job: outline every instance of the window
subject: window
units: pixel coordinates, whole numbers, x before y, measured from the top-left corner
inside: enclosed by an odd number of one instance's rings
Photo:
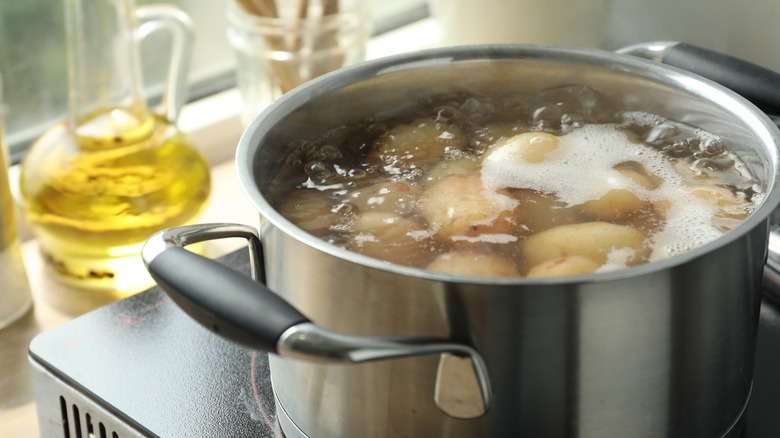
[[[44,129],[63,117],[67,104],[67,82],[63,0],[0,1],[0,73],[2,77],[6,143],[10,146],[12,161],[19,161],[24,150]],[[231,87],[234,83],[232,54],[225,35],[227,24],[225,12],[228,0],[136,0],[137,5],[168,3],[177,5],[190,15],[196,27],[196,38],[190,75],[189,98],[194,99]],[[371,6],[375,32],[383,32],[427,16],[426,0],[368,0]],[[167,62],[167,43],[163,35],[154,35],[141,46],[144,81],[148,87],[147,96],[153,99],[163,80]]]

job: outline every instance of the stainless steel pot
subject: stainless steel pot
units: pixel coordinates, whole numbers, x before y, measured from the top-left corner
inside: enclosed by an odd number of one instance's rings
[[[236,158],[241,184],[262,217],[262,245],[254,230],[232,225],[205,225],[168,230],[149,239],[143,254],[152,275],[179,305],[213,332],[251,347],[277,353],[271,360],[272,381],[286,434],[319,437],[496,437],[500,436],[661,437],[715,437],[741,433],[741,418],[750,394],[762,274],[767,255],[768,217],[780,200],[778,185],[779,130],[766,115],[736,93],[684,71],[624,55],[598,51],[524,46],[484,46],[440,49],[372,61],[319,78],[287,94],[254,120],[241,139]],[[763,185],[766,201],[747,221],[717,240],[675,258],[614,272],[553,279],[493,279],[451,276],[385,263],[331,245],[296,228],[271,207],[265,196],[289,147],[337,125],[414,102],[433,94],[463,89],[479,93],[528,92],[573,83],[594,87],[625,110],[640,110],[691,123],[723,137],[734,146]],[[222,236],[246,236],[261,285],[178,247],[193,242]]]

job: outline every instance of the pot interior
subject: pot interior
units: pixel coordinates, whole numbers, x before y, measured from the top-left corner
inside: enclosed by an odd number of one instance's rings
[[[269,189],[278,184],[279,170],[290,152],[304,140],[315,139],[336,126],[358,122],[368,115],[381,115],[404,108],[434,95],[457,92],[496,96],[512,93],[533,93],[552,88],[573,85],[590,87],[610,101],[619,111],[641,111],[698,127],[720,137],[728,148],[738,154],[751,172],[762,184],[763,204],[742,224],[715,242],[720,242],[735,237],[765,220],[778,203],[776,184],[780,135],[775,125],[762,113],[741,97],[720,86],[673,68],[609,52],[541,47],[507,46],[480,46],[442,49],[398,56],[365,63],[338,71],[310,82],[285,95],[255,119],[242,137],[237,154],[239,173],[245,191],[263,216],[289,233],[313,245],[323,244],[282,218],[268,203]],[[704,251],[716,243],[712,242],[691,252]]]

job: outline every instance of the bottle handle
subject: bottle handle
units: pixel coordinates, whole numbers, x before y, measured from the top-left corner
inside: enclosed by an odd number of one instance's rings
[[[171,35],[172,46],[171,55],[164,91],[158,112],[171,123],[176,123],[185,99],[187,87],[187,78],[194,41],[194,29],[191,18],[183,11],[177,7],[169,5],[151,5],[136,8],[136,14],[139,24],[137,32],[138,41],[159,30],[168,31]]]

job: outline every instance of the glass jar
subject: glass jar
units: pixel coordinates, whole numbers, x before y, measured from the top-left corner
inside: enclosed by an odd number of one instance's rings
[[[269,104],[284,93],[305,82],[323,74],[365,59],[366,44],[371,33],[370,18],[366,0],[324,0],[320,2],[275,2],[271,0],[229,0],[227,14],[229,23],[227,37],[236,54],[236,71],[238,87],[242,101],[242,121],[246,125]],[[311,5],[305,9],[295,10],[294,5]]]

